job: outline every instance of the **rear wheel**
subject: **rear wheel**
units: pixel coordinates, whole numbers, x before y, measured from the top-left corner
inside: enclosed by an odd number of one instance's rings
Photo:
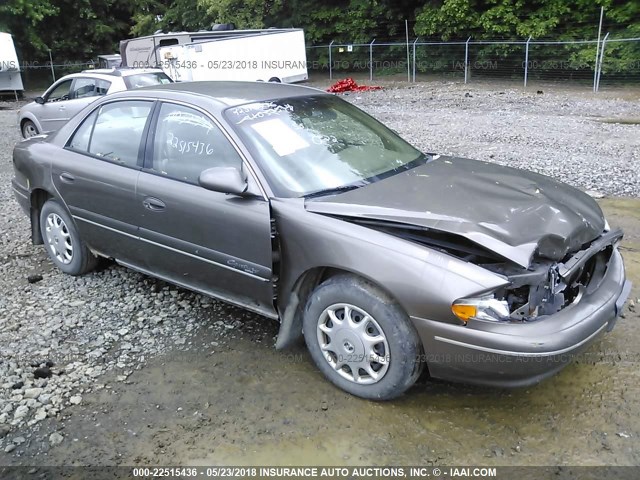
[[[62,271],[71,275],[81,275],[92,270],[97,266],[98,260],[91,252],[81,239],[70,217],[61,205],[53,200],[49,200],[43,205],[40,216],[40,225],[42,237],[48,254],[53,263]]]
[[[341,275],[332,278],[318,286],[310,296],[304,312],[303,325],[305,340],[313,360],[325,376],[338,387],[356,396],[374,400],[388,400],[400,395],[413,385],[422,371],[421,352],[421,342],[408,317],[396,302],[370,282],[351,275]]]
[[[22,125],[21,132],[22,130],[22,136],[25,138],[30,138],[34,136],[39,134],[39,132],[36,126],[33,122],[29,120],[25,120]]]
[[[281,83],[281,80],[277,77],[273,77],[269,79],[269,82],[276,83]]]

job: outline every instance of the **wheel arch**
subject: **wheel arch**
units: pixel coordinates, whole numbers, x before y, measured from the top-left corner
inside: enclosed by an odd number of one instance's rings
[[[332,266],[318,266],[309,269],[300,274],[294,283],[285,306],[280,313],[281,321],[276,343],[276,350],[285,349],[302,341],[302,316],[309,296],[317,286],[330,278],[340,275],[350,275],[369,283],[386,295],[390,301],[395,301],[404,310],[399,301],[385,288],[379,282],[359,272]]]
[[[22,135],[22,130],[24,126],[25,122],[29,121],[33,123],[36,127],[38,129],[38,133],[42,133],[43,131],[42,127],[40,123],[35,116],[29,112],[23,114],[19,121],[20,134]]]
[[[40,245],[44,243],[42,236],[40,225],[40,213],[44,205],[49,199],[54,198],[52,194],[43,188],[35,188],[31,191],[30,200],[30,211],[31,233],[32,243],[35,245]]]

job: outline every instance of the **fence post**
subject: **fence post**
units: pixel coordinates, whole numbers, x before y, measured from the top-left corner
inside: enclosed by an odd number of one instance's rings
[[[526,43],[525,53],[525,57],[524,78],[524,88],[528,87],[527,86],[528,76],[528,68],[529,48],[529,44],[531,40],[531,36],[530,35]]]
[[[374,80],[373,79],[373,52],[372,54],[373,45],[376,39],[374,38],[370,44],[369,45],[369,55],[370,75],[370,81]]]
[[[593,91],[596,92],[597,90],[598,64],[599,66],[599,54],[600,42],[602,27],[604,11],[604,7],[601,7],[600,18],[598,33],[598,37],[596,47],[595,65],[594,72],[594,80]]]
[[[465,44],[465,69],[464,76],[465,78],[464,83],[466,84],[468,81],[468,60],[469,46],[469,42],[471,39],[471,37],[469,37]]]
[[[597,74],[596,89],[596,94],[599,90],[600,80],[602,68],[602,63],[603,63],[605,47],[609,34],[609,32],[608,31],[602,42],[602,45],[600,49],[600,57],[598,70]]]
[[[332,46],[334,42],[334,40],[332,40],[329,45],[329,79],[331,80],[333,79],[332,72]]]
[[[54,83],[56,80],[54,67],[52,58],[52,54],[50,49],[48,49],[48,51],[50,59],[50,63],[51,71]]]
[[[413,43],[413,83],[417,82],[416,81],[416,43],[418,42],[419,38],[418,36],[415,41]]]
[[[405,20],[406,42],[406,49],[407,71],[407,82],[411,82],[410,58],[409,34],[408,21],[409,20]]]

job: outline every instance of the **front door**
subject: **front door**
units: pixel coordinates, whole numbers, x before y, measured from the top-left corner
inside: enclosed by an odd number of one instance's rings
[[[269,316],[276,316],[273,302],[271,222],[269,201],[260,196],[238,196],[210,191],[199,186],[198,179],[202,171],[219,165],[243,169],[242,157],[215,122],[207,115],[197,109],[170,103],[163,103],[158,110],[155,126],[149,140],[145,167],[138,178],[137,195],[137,206],[140,210],[140,238],[143,243],[148,270],[171,281],[212,295]]]

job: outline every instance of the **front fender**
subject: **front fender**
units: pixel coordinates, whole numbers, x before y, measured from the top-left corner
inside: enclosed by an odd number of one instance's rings
[[[324,268],[333,268],[352,273],[373,282],[395,299],[409,316],[414,316],[452,323],[460,323],[450,310],[451,303],[456,299],[499,287],[507,282],[505,278],[481,268],[437,251],[385,233],[321,214],[306,212],[302,199],[272,200],[282,257],[278,295],[278,310],[285,313],[300,278],[308,272]]]

